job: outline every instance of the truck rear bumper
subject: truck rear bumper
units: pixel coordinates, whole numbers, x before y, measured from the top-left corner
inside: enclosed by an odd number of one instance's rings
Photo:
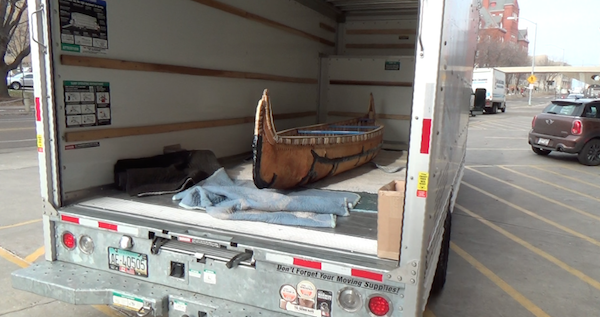
[[[140,307],[147,307],[150,313],[146,316],[179,317],[185,314],[192,316],[213,316],[217,308],[227,309],[232,315],[258,315],[270,317],[283,316],[280,312],[274,312],[217,298],[202,295],[169,287],[142,281],[124,276],[87,268],[68,263],[55,261],[38,263],[27,268],[18,270],[12,273],[12,284],[14,288],[75,305],[110,305],[121,308],[127,305],[133,314]]]

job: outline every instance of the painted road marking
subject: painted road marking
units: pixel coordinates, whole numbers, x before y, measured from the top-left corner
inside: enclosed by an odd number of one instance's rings
[[[477,170],[470,167],[465,168],[469,170],[480,174],[484,176],[492,179],[515,188],[532,195],[560,206],[578,213],[596,220],[600,222],[600,217],[589,213],[574,207],[568,205],[561,202],[544,196],[519,186],[500,179]]]
[[[458,204],[454,205],[460,210],[498,232],[515,242],[521,245],[536,254],[561,268],[566,271],[582,280],[582,281],[599,290],[600,290],[600,282],[599,282],[580,271],[568,265],[555,257],[523,240],[503,229],[478,215],[462,206]]]
[[[566,164],[556,164],[560,167],[568,169],[581,173],[597,177],[600,177],[600,173],[592,173],[575,168]]]
[[[4,226],[0,227],[0,230],[2,230],[17,227],[26,225],[39,222],[43,219],[33,219],[35,220],[31,220],[15,224]]]
[[[35,130],[37,128],[33,127],[28,127],[26,128],[10,128],[0,129],[0,132],[13,131],[31,130]]]
[[[513,126],[508,125],[504,123],[497,123],[492,121],[488,121],[485,123],[491,127],[496,128],[500,128],[506,130],[514,130],[525,131],[529,131],[529,129],[521,127]]]
[[[508,165],[504,164],[501,166],[514,167],[528,167],[539,166],[544,167],[544,166],[548,167],[552,167],[555,166],[550,164],[542,165]],[[497,167],[500,165],[465,165],[465,167],[480,168]]]
[[[426,308],[423,314],[423,317],[436,317],[434,313],[428,308]]]
[[[1,257],[18,266],[22,268],[28,267],[32,264],[28,262],[9,251],[1,247],[0,248],[0,257]]]
[[[580,183],[590,186],[598,188],[600,188],[600,185],[598,185],[580,180],[580,179],[568,176],[561,173],[555,172],[540,168],[541,167],[535,166],[530,166],[532,167],[539,170],[544,172],[545,173],[551,173]],[[599,176],[600,178],[600,175],[596,175]],[[502,165],[505,166],[507,165]]]
[[[514,209],[515,209],[544,222],[551,225],[572,235],[578,237],[595,245],[600,247],[600,241],[594,239],[590,237],[569,228],[561,225],[537,214],[536,213],[519,206],[503,199],[499,197],[463,181],[462,184],[487,196],[491,198],[507,205]]]
[[[600,202],[600,199],[597,198],[593,196],[589,195],[558,185],[526,174],[521,172],[519,172],[503,166],[498,166],[498,168],[514,173],[518,175],[532,179],[550,186],[552,186],[562,190],[570,192],[574,194],[579,195],[586,198]]]
[[[18,266],[21,268],[25,268],[30,266],[32,264],[12,253],[7,250],[0,247],[0,257],[1,257]],[[92,307],[108,316],[113,317],[122,317],[122,315],[117,313],[117,312],[112,310],[110,307],[102,305],[92,305]]]
[[[531,151],[531,149],[529,148],[473,148],[467,147],[467,150],[480,151]]]
[[[506,293],[510,296],[536,317],[550,317],[550,316],[526,297],[515,289],[472,256],[451,241],[450,246],[451,250],[456,253],[474,267],[481,273],[489,279]]]
[[[14,140],[4,141],[0,141],[0,143],[12,143],[25,142],[36,141],[36,139],[23,139],[21,140]]]
[[[45,248],[46,247],[42,246],[32,253],[25,257],[24,261],[31,263],[35,262],[37,259],[45,253]]]

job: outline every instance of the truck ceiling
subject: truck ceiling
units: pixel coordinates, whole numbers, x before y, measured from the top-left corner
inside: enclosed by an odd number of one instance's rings
[[[345,18],[351,16],[357,16],[392,15],[417,15],[419,7],[419,0],[296,0],[296,1],[321,13],[342,22]]]

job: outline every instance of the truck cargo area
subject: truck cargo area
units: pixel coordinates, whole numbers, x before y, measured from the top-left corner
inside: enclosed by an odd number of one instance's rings
[[[77,214],[86,209],[87,215],[93,217],[100,211],[109,212],[146,219],[165,221],[186,226],[196,226],[198,233],[202,230],[220,231],[238,238],[233,241],[240,242],[239,238],[250,237],[260,240],[276,240],[280,242],[327,248],[360,253],[373,256],[377,256],[377,194],[382,185],[405,177],[405,153],[401,151],[387,151],[383,150],[378,162],[391,162],[391,166],[400,171],[389,173],[378,169],[371,164],[310,185],[311,188],[322,188],[338,191],[359,191],[360,199],[357,205],[352,208],[349,216],[336,218],[335,228],[318,228],[291,226],[260,222],[223,220],[217,219],[200,210],[188,210],[178,206],[179,202],[172,199],[173,195],[161,195],[141,197],[133,196],[110,187],[100,188],[93,191],[86,191],[78,201],[68,205],[60,210],[66,213]],[[224,164],[233,179],[251,180],[252,164],[241,159],[228,159]]]
[[[377,255],[377,191],[389,182],[405,180],[405,169],[395,173],[386,173],[369,164],[326,180],[312,187],[355,192],[362,196],[358,208],[364,212],[352,211],[349,217],[337,217],[336,228],[318,229],[216,219],[201,211],[184,210],[171,200],[172,195],[134,198],[110,189],[113,179],[113,167],[118,160],[161,155],[165,149],[210,150],[220,158],[233,157],[251,153],[256,104],[267,88],[273,101],[274,122],[278,130],[324,122],[333,122],[362,115],[368,111],[370,93],[374,96],[376,114],[385,126],[383,155],[394,156],[392,167],[406,167],[414,77],[418,1],[391,1],[358,5],[352,2],[308,1],[261,1],[258,7],[255,2],[230,0],[221,2],[179,0],[169,5],[158,1],[107,2],[107,30],[118,29],[119,33],[108,32],[108,47],[90,47],[63,42],[55,57],[55,74],[64,80],[55,86],[56,109],[62,213],[83,207],[166,220],[174,220],[183,224],[318,246],[372,255]],[[229,171],[244,170],[242,178],[251,180],[252,162],[228,160]],[[89,101],[90,105],[82,104],[81,98],[87,98],[85,90],[102,90],[105,101]],[[125,27],[125,15],[140,16],[135,29]],[[87,115],[86,106],[96,107],[97,115]],[[157,28],[156,19],[163,19],[165,28]],[[335,186],[340,181],[350,187]],[[57,24],[52,31],[62,32]]]

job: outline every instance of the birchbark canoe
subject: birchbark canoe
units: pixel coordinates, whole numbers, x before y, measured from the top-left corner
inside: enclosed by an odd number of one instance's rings
[[[266,89],[257,105],[253,145],[253,179],[257,188],[288,189],[302,186],[344,172],[362,165],[372,160],[380,151],[383,141],[383,131],[384,127],[376,118],[372,93],[367,113],[363,116],[338,122],[299,127],[277,132],[274,125],[271,102]]]

